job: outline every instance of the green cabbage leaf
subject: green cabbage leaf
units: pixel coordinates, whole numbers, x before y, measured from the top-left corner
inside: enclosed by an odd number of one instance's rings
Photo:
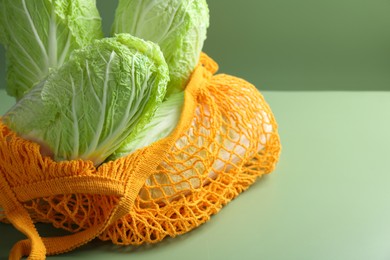
[[[126,34],[119,34],[115,37],[97,40],[92,44],[81,49],[74,51],[68,60],[58,70],[51,73],[46,80],[37,85],[1,118],[5,124],[22,137],[37,142],[51,154],[56,161],[77,159],[90,160],[96,165],[100,164],[119,148],[123,142],[128,143],[143,130],[149,122],[165,96],[167,83],[169,79],[168,68],[162,53],[157,45]]]
[[[129,33],[137,37],[157,43],[160,46],[168,65],[170,73],[170,81],[168,87],[167,96],[175,92],[181,91],[186,85],[190,76],[198,62],[199,58],[206,36],[206,32],[209,25],[209,12],[207,4],[205,0],[119,0],[112,31],[113,34],[118,33]]]
[[[101,19],[97,9],[95,0],[0,0],[0,42],[4,44],[6,50],[7,70],[7,93],[19,99],[49,74],[50,69],[60,67],[69,57],[71,52],[76,49],[90,44],[92,40],[102,38]]]

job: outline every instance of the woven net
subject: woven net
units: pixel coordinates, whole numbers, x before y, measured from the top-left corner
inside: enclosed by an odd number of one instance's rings
[[[203,54],[199,67],[201,80],[192,79],[191,88],[186,89],[185,105],[192,108],[183,110],[181,122],[182,127],[173,134],[174,142],[152,160],[159,162],[145,177],[127,211],[112,219],[98,235],[101,240],[109,240],[116,244],[127,245],[136,245],[159,242],[166,236],[172,237],[187,232],[205,222],[226,204],[246,189],[260,176],[272,172],[279,157],[280,146],[275,119],[263,97],[255,87],[242,79],[223,74],[213,75],[217,69],[216,63]],[[39,148],[36,144],[22,140],[1,124],[0,160],[7,163],[0,163],[0,169],[17,198],[26,210],[33,221],[51,223],[56,227],[73,232],[79,232],[93,228],[110,219],[113,211],[121,202],[126,185],[133,185],[126,176],[135,172],[140,161],[147,160],[148,147],[129,156],[103,165],[96,169],[91,162],[80,161],[55,163],[50,158],[38,157],[31,162],[31,154],[39,154]],[[2,212],[0,216],[5,223],[7,212]],[[62,193],[54,191],[57,184]],[[104,194],[98,191],[104,189]],[[22,142],[22,146],[16,144]],[[27,185],[30,191],[26,191]]]

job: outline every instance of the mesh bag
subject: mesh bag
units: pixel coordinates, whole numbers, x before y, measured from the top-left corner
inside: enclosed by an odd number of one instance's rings
[[[43,259],[48,255],[64,253],[84,244],[97,237],[121,245],[136,245],[159,242],[166,236],[172,237],[187,232],[205,222],[226,204],[247,188],[260,176],[273,170],[279,157],[280,147],[277,125],[270,109],[256,88],[244,80],[224,74],[214,75],[217,70],[217,64],[203,53],[200,63],[193,73],[185,91],[185,101],[180,121],[170,136],[117,160],[108,162],[96,168],[90,161],[79,160],[63,162],[55,162],[47,157],[41,157],[39,145],[19,137],[0,123],[0,203],[3,209],[0,215],[1,221],[11,223],[26,235],[28,239],[17,242],[10,252],[10,259],[17,259],[29,255],[31,259]],[[74,233],[63,237],[41,238],[34,226],[34,222],[44,222]]]

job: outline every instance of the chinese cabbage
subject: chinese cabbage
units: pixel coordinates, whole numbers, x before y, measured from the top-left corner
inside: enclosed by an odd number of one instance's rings
[[[183,90],[191,74],[198,62],[199,58],[206,36],[206,32],[209,25],[209,12],[207,4],[205,0],[119,0],[112,31],[114,33],[128,33],[141,38],[155,42],[160,46],[168,65],[170,73],[170,81],[168,85],[167,95]]]
[[[91,45],[75,51],[64,65],[35,87],[13,107],[8,111],[2,119],[4,123],[17,133],[27,139],[35,141],[48,150],[57,161],[77,159],[90,160],[96,165],[100,164],[120,146],[122,142],[134,136],[148,124],[156,109],[165,96],[167,82],[169,78],[167,65],[161,52],[157,45],[126,34],[121,34],[113,38],[108,38],[97,40]]]

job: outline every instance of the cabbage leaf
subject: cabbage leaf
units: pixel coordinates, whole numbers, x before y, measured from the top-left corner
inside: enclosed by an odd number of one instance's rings
[[[129,140],[123,142],[121,146],[114,154],[110,156],[109,160],[114,160],[127,155],[139,149],[147,146],[161,139],[166,137],[175,129],[177,124],[180,119],[181,114],[184,101],[184,91],[173,94],[165,100],[163,102],[157,109],[155,114],[149,123],[145,126],[143,130],[133,134]]]
[[[119,0],[112,31],[113,34],[118,33],[129,33],[133,35],[156,43],[160,46],[168,65],[170,73],[170,81],[168,85],[168,91],[167,95],[182,90],[185,86],[191,74],[198,62],[199,58],[206,36],[206,32],[209,25],[209,12],[206,0]]]
[[[13,107],[8,111],[2,119],[5,124],[22,137],[37,142],[44,148],[48,149],[56,161],[76,159],[91,160],[95,165],[99,165],[120,146],[123,141],[130,142],[129,138],[138,134],[149,122],[165,96],[167,83],[169,79],[168,68],[163,56],[158,46],[151,42],[147,42],[127,34],[120,34],[115,37],[96,40],[93,44],[73,52],[69,59],[61,68],[49,75],[47,79],[37,85]]]
[[[75,49],[88,45],[95,39],[102,38],[101,19],[97,9],[95,0],[0,0],[0,42],[4,44],[6,50],[7,70],[7,93],[19,99],[35,85],[37,84],[48,75],[51,68],[56,68],[60,66],[68,59],[71,52]]]

